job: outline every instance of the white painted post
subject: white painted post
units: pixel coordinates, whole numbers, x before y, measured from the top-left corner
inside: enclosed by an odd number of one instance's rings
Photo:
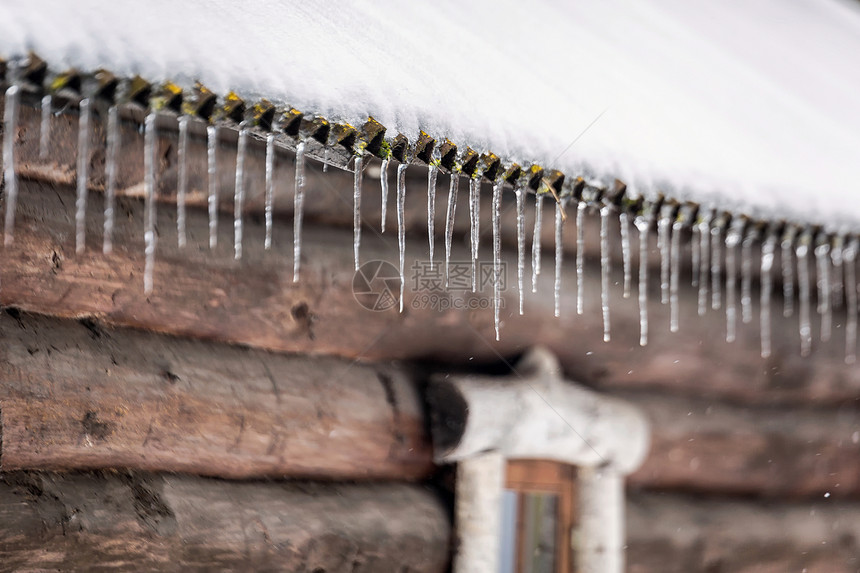
[[[579,493],[579,522],[574,535],[575,540],[574,547],[578,573],[622,573],[624,569],[624,542],[625,538],[624,505],[624,477],[616,472],[592,468],[581,468],[577,475],[577,481]]]
[[[491,452],[459,462],[457,472],[456,494],[457,498],[456,513],[458,544],[455,556],[455,571],[490,572],[497,572],[499,567],[502,497],[505,475],[505,459],[499,452]]]

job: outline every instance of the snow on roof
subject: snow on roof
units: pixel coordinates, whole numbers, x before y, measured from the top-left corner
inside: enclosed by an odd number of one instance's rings
[[[228,89],[288,102],[300,109],[359,124],[370,114],[389,128],[414,138],[420,130],[526,163],[533,161],[574,174],[621,178],[644,192],[658,187],[677,196],[757,215],[788,216],[799,221],[860,227],[860,201],[855,200],[860,171],[860,62],[860,4],[846,0],[756,0],[718,3],[696,0],[515,3],[510,1],[404,3],[391,1],[311,2],[150,1],[145,3],[36,0],[0,4],[0,54],[9,57],[33,49],[54,67],[107,68],[119,73],[139,73],[149,78],[196,79],[224,94]]]

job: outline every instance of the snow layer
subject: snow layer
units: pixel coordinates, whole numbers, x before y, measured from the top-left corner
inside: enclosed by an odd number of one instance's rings
[[[39,0],[0,0],[0,54],[12,56],[33,48],[54,66],[103,67],[153,78],[198,79],[222,93],[229,89],[288,102],[299,108],[358,123],[371,114],[390,128],[414,137],[418,129],[522,161],[535,161],[570,172],[620,177],[647,191],[657,185],[680,196],[772,216],[788,215],[797,220],[860,227],[860,201],[855,200],[860,171],[860,4],[843,0],[760,0],[717,2],[702,0],[555,2],[488,1],[416,3],[373,0],[329,3],[203,0],[130,2]]]

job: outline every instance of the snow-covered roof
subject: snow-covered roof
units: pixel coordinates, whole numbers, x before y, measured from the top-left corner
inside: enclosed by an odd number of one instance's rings
[[[197,79],[223,94],[229,89],[291,103],[299,108],[360,125],[370,114],[389,128],[413,137],[421,130],[525,163],[535,162],[570,173],[621,178],[644,192],[659,186],[679,197],[769,216],[788,216],[799,221],[860,227],[860,201],[854,200],[860,174],[860,62],[860,4],[843,0],[757,0],[719,3],[696,0],[515,3],[506,1],[407,3],[380,0],[326,3],[258,1],[241,3],[202,0],[126,2],[36,0],[0,3],[0,55],[13,56],[32,48],[54,67],[109,68],[118,73],[139,73],[149,78]]]

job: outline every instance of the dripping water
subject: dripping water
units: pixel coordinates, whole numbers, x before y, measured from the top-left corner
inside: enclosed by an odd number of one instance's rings
[[[562,268],[563,252],[563,207],[561,203],[557,202],[555,208],[555,268],[554,291],[554,315],[556,318],[560,317],[561,293]]]
[[[727,325],[726,342],[734,342],[736,338],[736,329],[737,313],[736,309],[737,287],[737,248],[741,240],[744,224],[743,219],[735,219],[732,223],[726,235],[726,315]]]
[[[810,317],[810,281],[808,263],[809,245],[812,239],[807,231],[800,238],[796,246],[797,275],[798,281],[799,307],[799,331],[801,342],[801,355],[805,357],[809,355],[812,345],[812,337]]]
[[[274,181],[275,141],[274,134],[268,134],[266,142],[265,175],[265,234],[264,249],[270,249],[272,245],[273,225],[274,189]]]
[[[480,181],[479,176],[475,175],[470,180],[470,191],[471,243],[471,270],[472,292],[476,292],[477,288],[477,263],[479,255],[480,223]]]
[[[144,213],[145,223],[145,257],[144,280],[144,292],[149,295],[153,289],[153,279],[156,244],[155,224],[156,210],[155,194],[156,176],[156,168],[155,161],[157,143],[156,124],[156,113],[150,113],[145,120],[144,143],[144,194],[145,202]]]
[[[492,211],[493,251],[493,289],[494,311],[494,324],[496,341],[500,340],[500,315],[501,293],[500,266],[501,250],[500,219],[502,180],[500,180],[493,185]]]
[[[183,249],[186,245],[186,200],[188,179],[187,166],[188,128],[189,121],[189,117],[184,115],[179,118],[179,139],[177,152],[178,160],[177,212],[177,233],[178,247]]]
[[[40,159],[45,160],[49,157],[51,128],[52,106],[52,95],[45,95],[41,101],[41,114],[40,137]]]
[[[524,295],[523,291],[525,258],[525,210],[524,191],[518,185],[515,190],[516,198],[517,220],[517,269],[519,314],[523,316],[523,305]]]
[[[719,310],[722,305],[722,298],[721,294],[722,284],[722,246],[723,244],[721,226],[718,224],[711,227],[711,281],[712,299],[711,306],[712,310]]]
[[[661,258],[661,303],[665,304],[669,303],[670,279],[670,234],[672,222],[671,217],[671,208],[664,207],[658,221],[658,248]]]
[[[640,346],[646,346],[648,339],[648,295],[647,291],[648,275],[648,243],[651,227],[653,223],[653,216],[638,215],[635,219],[634,223],[639,232],[639,281],[638,290],[640,325]]]
[[[387,158],[382,161],[380,171],[381,199],[381,232],[384,233],[385,229],[387,210],[388,190],[388,173],[389,159]]]
[[[19,88],[16,84],[7,89],[5,96],[3,147],[3,153],[5,192],[6,199],[5,212],[4,245],[9,246],[13,243],[15,215],[18,191],[18,183],[15,162],[14,146],[17,129],[17,124],[19,101]]]
[[[536,194],[535,205],[535,213],[532,250],[532,292],[537,293],[537,281],[541,271],[541,242],[542,214],[543,194]]]
[[[77,188],[75,221],[76,225],[76,253],[81,254],[85,249],[86,227],[86,215],[88,187],[89,148],[90,130],[89,126],[90,120],[90,100],[85,98],[79,103],[78,145],[77,156]]]
[[[114,105],[109,108],[108,115],[106,151],[106,178],[104,220],[103,253],[109,255],[112,251],[112,243],[115,215],[115,202],[117,167],[117,157],[120,145],[119,114],[118,107]]]
[[[304,176],[306,143],[302,140],[297,146],[296,151],[294,207],[293,240],[293,261],[294,265],[293,282],[298,282],[300,274],[302,243],[302,229],[304,202]]]
[[[398,167],[396,184],[397,184],[396,195],[398,234],[399,260],[400,282],[400,311],[402,314],[404,307],[405,273],[405,223],[404,219],[405,213],[405,194],[406,190],[405,181],[405,173],[407,165],[402,162]]]
[[[631,249],[630,240],[630,216],[626,211],[622,210],[619,215],[620,233],[622,249],[623,279],[623,298],[629,298],[631,293],[632,273]]]
[[[354,191],[353,195],[354,203],[353,215],[354,233],[354,261],[355,271],[359,270],[360,262],[359,254],[361,237],[361,196],[363,172],[363,157],[356,154],[354,166]]]
[[[752,322],[753,317],[752,298],[752,245],[757,239],[758,233],[755,227],[751,227],[743,238],[741,256],[741,298],[742,320],[744,324],[748,324]]]
[[[207,126],[207,164],[208,186],[209,243],[210,249],[214,249],[217,245],[218,209],[218,190],[217,163],[218,129],[216,126]]]
[[[680,271],[680,238],[683,224],[680,218],[672,223],[671,234],[669,239],[670,249],[670,332],[678,332],[679,328],[679,293]]]
[[[708,292],[709,287],[708,282],[708,275],[710,268],[710,255],[711,251],[710,244],[710,237],[711,233],[710,224],[710,217],[706,216],[701,219],[698,224],[700,245],[699,250],[701,258],[699,268],[698,291],[698,316],[704,316],[707,310]]]
[[[445,286],[448,287],[450,257],[457,201],[459,182],[459,174],[452,170],[450,177],[446,217],[445,238]]]
[[[794,312],[794,270],[793,261],[794,251],[793,244],[795,237],[795,232],[793,228],[789,227],[783,236],[781,243],[781,272],[783,284],[783,297],[784,301],[783,316],[788,317],[792,316]]]
[[[821,328],[820,337],[823,342],[829,341],[831,336],[832,324],[831,295],[830,272],[830,242],[825,235],[818,243],[815,248],[814,253],[816,261],[818,298],[817,311],[821,316]]]
[[[611,262],[608,243],[608,225],[611,208],[609,205],[603,205],[600,211],[601,220],[600,237],[601,285],[601,302],[604,332],[603,337],[604,342],[609,342],[611,338],[610,333],[610,316],[609,297]]]
[[[847,318],[846,323],[846,353],[845,362],[853,365],[856,361],[857,331],[857,319],[858,309],[856,275],[856,258],[858,247],[858,238],[853,238],[845,249],[843,254],[844,270],[844,282],[846,305]]]
[[[761,283],[760,302],[760,330],[761,358],[769,358],[771,354],[771,309],[772,277],[771,273],[774,259],[777,240],[777,235],[771,232],[767,237],[762,245],[761,256],[760,279]]]
[[[242,259],[243,243],[243,211],[245,194],[244,179],[244,167],[248,136],[248,131],[243,125],[239,131],[237,152],[234,193],[234,257],[236,261]]]
[[[577,314],[581,316],[584,312],[584,215],[586,207],[585,201],[581,201],[577,204],[576,225],[576,266],[577,288]]]
[[[432,164],[428,166],[428,185],[427,220],[428,230],[429,252],[429,265],[431,271],[433,268],[434,262],[435,240],[436,185],[438,168]]]

